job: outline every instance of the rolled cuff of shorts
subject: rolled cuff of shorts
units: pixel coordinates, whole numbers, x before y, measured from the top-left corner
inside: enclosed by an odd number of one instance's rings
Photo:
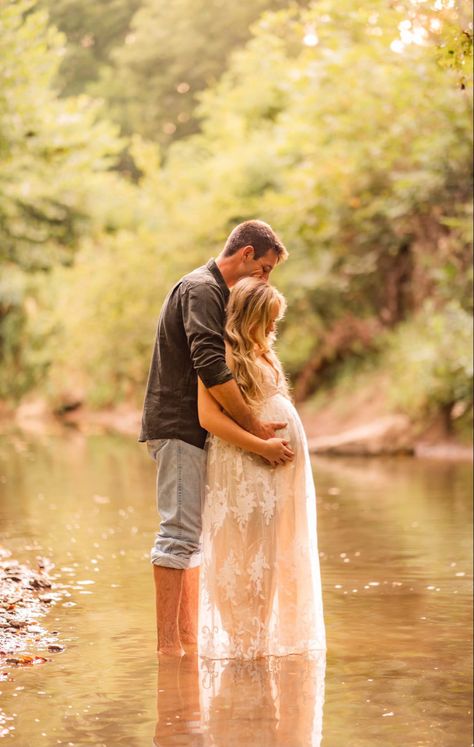
[[[150,554],[150,560],[153,565],[175,569],[187,569],[199,567],[201,563],[201,552],[199,551],[189,555],[181,555],[163,552],[154,548],[153,548]]]
[[[216,370],[215,364],[207,368],[200,368],[197,372],[207,389],[219,385],[226,383],[234,378],[230,369],[225,366]]]

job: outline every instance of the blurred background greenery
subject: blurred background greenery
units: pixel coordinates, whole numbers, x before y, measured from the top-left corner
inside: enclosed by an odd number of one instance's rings
[[[275,272],[274,281],[288,297],[289,309],[280,331],[279,349],[300,401],[331,391],[352,377],[375,387],[381,374],[391,381],[386,393],[389,405],[420,421],[441,415],[448,430],[467,430],[472,410],[472,262],[472,23],[470,3],[460,0],[361,0],[321,0],[317,2],[204,0],[7,0],[0,7],[0,398],[14,407],[33,392],[57,411],[82,403],[97,408],[124,402],[141,405],[158,312],[168,288],[180,275],[219,253],[229,232],[239,221],[256,216],[271,223],[290,250],[290,260]]]

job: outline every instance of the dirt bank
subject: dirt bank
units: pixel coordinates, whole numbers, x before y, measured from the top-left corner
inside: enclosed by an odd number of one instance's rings
[[[382,376],[364,385],[324,392],[314,400],[300,405],[299,409],[306,431],[311,452],[319,454],[368,456],[406,454],[424,458],[467,460],[472,461],[472,445],[454,434],[447,431],[445,423],[441,417],[414,423],[406,414],[394,410],[388,405],[389,399],[387,395],[388,381]],[[140,428],[141,412],[134,406],[123,403],[113,408],[93,410],[85,406],[76,407],[59,415],[54,415],[43,400],[30,398],[14,411],[0,410],[0,431],[6,432],[11,426],[34,433],[48,432],[60,434],[66,428],[76,429],[85,434],[118,433],[137,438]]]
[[[371,379],[366,385],[356,382],[352,388],[345,387],[326,392],[311,402],[307,402],[299,408],[308,438],[309,445],[312,452],[321,454],[367,456],[407,454],[422,458],[448,459],[473,461],[472,443],[463,440],[447,428],[445,419],[440,416],[414,421],[406,414],[390,407],[388,391],[390,383],[387,377],[381,375]]]

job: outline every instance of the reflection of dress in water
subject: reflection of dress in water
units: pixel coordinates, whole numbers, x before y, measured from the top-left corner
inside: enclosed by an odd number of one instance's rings
[[[321,747],[323,714],[325,663],[325,651],[315,651],[303,655],[245,660],[238,659],[218,660],[190,657],[167,657],[159,662],[157,690],[157,719],[152,747]]]
[[[258,456],[231,445],[214,436],[208,438],[207,480],[203,520],[199,626],[199,655],[211,658],[253,658],[269,655],[279,656],[326,648],[316,530],[316,500],[310,460],[304,430],[296,410],[278,382],[276,371],[261,361],[266,395],[259,412],[262,420],[287,422],[287,428],[278,434],[288,439],[295,453],[293,462],[272,469]]]
[[[271,657],[258,660],[244,660],[212,661],[208,659],[200,659],[200,698],[203,747],[299,747],[320,747],[322,738],[325,662],[325,651],[316,651],[301,656]]]

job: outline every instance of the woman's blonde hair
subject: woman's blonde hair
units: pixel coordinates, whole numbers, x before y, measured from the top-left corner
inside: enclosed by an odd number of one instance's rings
[[[286,300],[276,288],[257,278],[249,277],[241,280],[232,288],[227,309],[227,319],[225,329],[225,337],[228,344],[228,363],[241,390],[244,398],[251,407],[256,407],[264,400],[264,384],[262,368],[257,364],[257,358],[263,356],[275,371],[283,392],[288,395],[288,386],[280,363],[273,349],[273,343],[276,336],[274,332],[266,333],[276,309],[278,321],[282,318],[286,309]]]

